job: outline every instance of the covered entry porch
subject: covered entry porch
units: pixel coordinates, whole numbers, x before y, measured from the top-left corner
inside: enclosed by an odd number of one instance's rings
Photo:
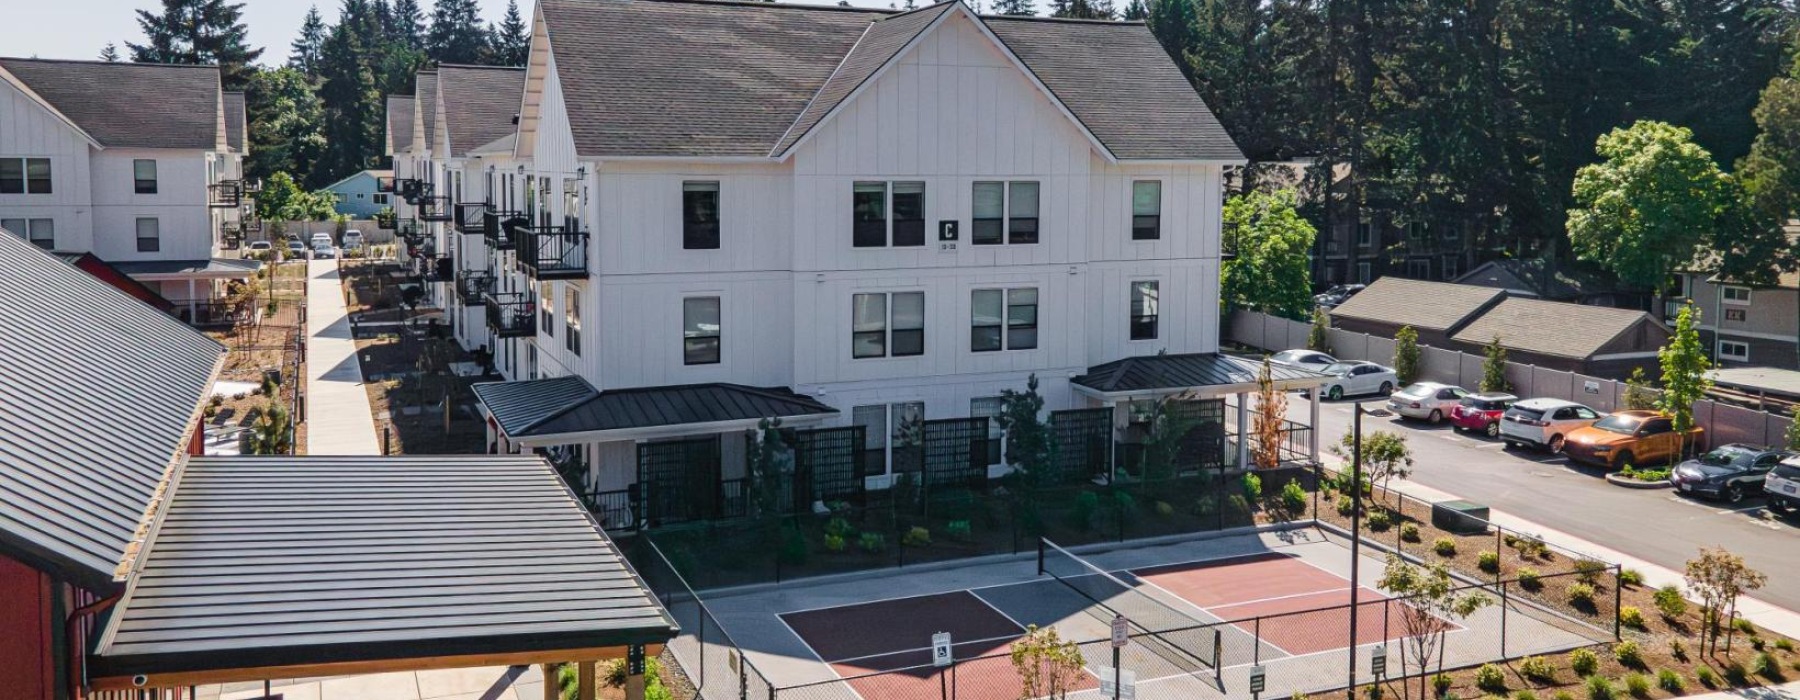
[[[171,304],[174,315],[195,327],[231,326],[239,323],[243,314],[255,314],[259,309],[243,309],[225,299],[230,285],[245,283],[261,272],[262,262],[250,259],[213,258],[198,260],[137,261],[113,263],[113,267],[136,281],[156,290]]]

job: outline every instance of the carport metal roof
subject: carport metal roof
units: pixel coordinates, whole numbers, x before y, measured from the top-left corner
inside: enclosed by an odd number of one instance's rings
[[[526,447],[579,442],[638,439],[752,428],[763,418],[781,418],[792,422],[823,419],[838,413],[838,409],[784,387],[755,387],[724,383],[716,383],[613,389],[601,393],[576,376],[526,381],[478,384],[472,387],[478,399],[509,439]]]
[[[96,689],[129,688],[132,675],[147,675],[149,687],[428,668],[563,662],[622,656],[627,645],[659,646],[679,632],[675,623],[549,465],[539,456],[434,456],[424,457],[193,457],[180,469],[127,587],[96,646],[91,675]]]
[[[1193,353],[1131,357],[1090,367],[1086,373],[1071,380],[1077,392],[1109,400],[1161,395],[1187,391],[1206,396],[1218,396],[1255,391],[1262,364],[1262,360],[1216,353]],[[1278,390],[1289,390],[1316,387],[1324,382],[1326,375],[1273,363],[1270,376]]]

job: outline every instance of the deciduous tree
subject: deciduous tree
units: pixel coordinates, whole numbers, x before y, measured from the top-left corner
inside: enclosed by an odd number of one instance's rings
[[[1569,212],[1567,227],[1571,242],[1581,259],[1601,264],[1624,279],[1653,281],[1651,286],[1661,293],[1676,268],[1693,262],[1731,204],[1730,179],[1721,172],[1706,149],[1693,142],[1691,130],[1659,122],[1640,121],[1627,128],[1616,129],[1599,139],[1595,150],[1602,160],[1579,169],[1572,190],[1577,207]]]
[[[1383,491],[1387,491],[1393,478],[1408,479],[1415,461],[1404,435],[1388,431],[1376,431],[1363,436],[1361,443],[1361,469],[1363,477],[1370,485],[1379,485]],[[1346,462],[1356,460],[1357,446],[1354,433],[1346,432],[1330,450],[1333,454]]]
[[[1295,320],[1306,319],[1312,308],[1309,252],[1314,244],[1315,230],[1297,211],[1295,195],[1291,190],[1276,193],[1252,192],[1232,197],[1223,209],[1223,225],[1236,242],[1236,257],[1223,263],[1221,271],[1222,302],[1228,310],[1241,308],[1265,312]]]
[[[1657,408],[1672,417],[1673,427],[1684,438],[1684,450],[1687,433],[1693,426],[1693,405],[1711,389],[1713,383],[1709,375],[1711,363],[1699,336],[1698,328],[1701,313],[1695,305],[1689,303],[1684,305],[1679,313],[1668,345],[1658,350],[1658,356],[1662,369],[1662,391],[1657,400]]]
[[[1403,385],[1410,385],[1420,378],[1422,364],[1421,351],[1418,345],[1418,332],[1409,325],[1401,328],[1396,332],[1392,361],[1398,382]]]
[[[1428,669],[1431,662],[1439,659],[1437,652],[1448,631],[1457,627],[1457,623],[1495,601],[1477,588],[1459,586],[1441,562],[1427,569],[1414,565],[1396,553],[1390,553],[1378,586],[1394,598],[1405,603],[1391,608],[1397,611],[1399,627],[1406,637],[1402,647],[1402,662],[1411,664],[1418,674],[1421,698],[1427,697]]]
[[[1259,469],[1273,469],[1280,466],[1286,419],[1287,398],[1285,391],[1277,389],[1272,376],[1273,371],[1271,360],[1265,356],[1259,370],[1256,407],[1252,420],[1252,431],[1256,438],[1255,449],[1252,454],[1255,467]]]
[[[1709,640],[1715,650],[1723,618],[1734,610],[1737,599],[1744,593],[1761,589],[1766,582],[1766,575],[1748,567],[1742,557],[1720,547],[1701,547],[1699,557],[1686,563],[1685,579],[1690,592],[1698,598],[1702,605],[1703,630],[1702,645]]]

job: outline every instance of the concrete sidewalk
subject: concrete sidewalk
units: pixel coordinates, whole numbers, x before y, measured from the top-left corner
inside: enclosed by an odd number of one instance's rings
[[[1800,681],[1771,686],[1745,688],[1713,693],[1686,696],[1683,700],[1794,700],[1800,697]]]
[[[475,668],[272,681],[269,686],[271,693],[286,700],[540,700],[544,695],[542,674],[538,667],[481,667]],[[263,683],[232,683],[199,687],[195,700],[251,700],[263,697]]]
[[[306,389],[307,455],[377,455],[381,452],[346,309],[344,293],[340,280],[338,260],[317,260],[309,262],[307,290],[307,380]]]

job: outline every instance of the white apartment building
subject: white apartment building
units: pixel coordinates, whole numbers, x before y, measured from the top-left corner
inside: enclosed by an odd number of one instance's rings
[[[1225,396],[1253,390],[1257,365],[1218,354],[1221,176],[1244,158],[1143,24],[979,16],[955,1],[902,13],[819,6],[679,0],[541,0],[535,10],[531,60],[513,94],[453,93],[460,69],[421,75],[415,115],[436,100],[432,157],[437,192],[456,191],[452,207],[496,213],[459,240],[459,269],[492,271],[483,334],[462,311],[458,337],[471,348],[488,347],[505,382],[477,386],[495,451],[542,449],[563,461],[566,473],[612,528],[711,517],[742,511],[749,430],[768,417],[781,419],[796,467],[795,508],[887,487],[902,473],[929,484],[979,484],[1005,472],[996,422],[1002,390],[1023,390],[1034,375],[1059,434],[1081,444],[1064,452],[1072,479],[1111,475],[1115,436],[1128,432],[1144,400],[1179,394],[1202,425],[1194,462],[1227,466]],[[458,143],[458,113],[514,128]]]
[[[223,322],[224,307],[210,302],[222,296],[229,281],[247,279],[259,269],[257,262],[221,257],[224,247],[235,244],[252,218],[245,215],[252,192],[241,176],[246,137],[243,94],[222,92],[216,67],[0,58],[0,193],[0,227],[53,251],[85,255],[140,284],[160,297],[174,314],[199,324]]]

